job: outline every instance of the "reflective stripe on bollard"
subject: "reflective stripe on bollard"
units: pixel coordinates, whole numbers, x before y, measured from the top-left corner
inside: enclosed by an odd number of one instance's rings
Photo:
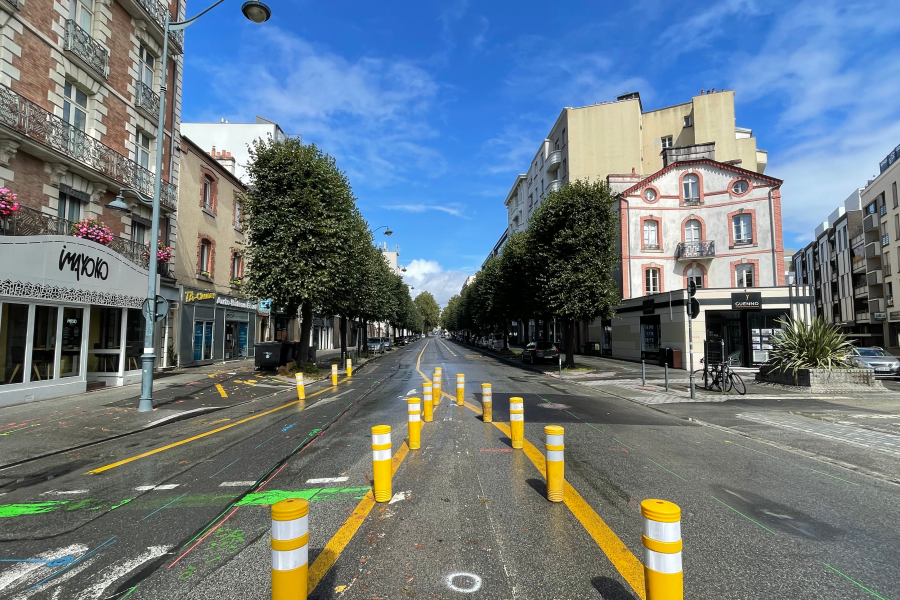
[[[420,449],[421,431],[421,403],[419,398],[412,397],[408,399],[408,429],[409,447],[411,450]]]
[[[391,488],[391,427],[387,425],[379,425],[371,428],[372,438],[373,464],[373,491],[376,502],[387,502],[392,498]]]
[[[423,418],[425,422],[433,422],[433,410],[434,406],[432,392],[432,383],[423,383],[423,401],[424,405],[423,414]]]
[[[545,437],[546,465],[547,498],[552,502],[562,502],[564,498],[564,428],[556,425],[549,425],[544,428]]]
[[[465,374],[457,374],[456,381],[456,395],[457,405],[461,406],[464,404],[465,392]]]
[[[309,503],[306,499],[294,498],[277,502],[271,506],[271,584],[273,600],[307,600],[308,552],[308,523]]]
[[[304,378],[303,373],[296,373],[295,375],[297,390],[298,397],[301,401],[305,399],[305,393]]]
[[[664,500],[648,499],[641,502],[641,511],[643,518],[642,539],[644,547],[644,564],[646,600],[683,600],[682,543],[680,525],[681,512],[678,505]]]
[[[442,375],[440,367],[436,367],[433,374],[432,380],[433,396],[434,406],[437,407],[439,406],[441,399],[441,377]]]
[[[512,397],[510,400],[510,407],[509,411],[511,436],[511,444],[514,449],[520,449],[524,448],[524,417],[523,398],[519,397]]]
[[[482,391],[482,401],[483,421],[488,423],[492,422],[492,388],[490,383],[481,383]]]

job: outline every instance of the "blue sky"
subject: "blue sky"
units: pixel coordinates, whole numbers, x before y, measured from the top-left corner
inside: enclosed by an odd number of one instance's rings
[[[811,239],[813,228],[853,191],[878,172],[878,163],[900,140],[900,14],[896,2],[764,1],[730,0],[719,2],[487,2],[323,2],[272,0],[273,19],[260,27],[242,19],[237,0],[230,0],[187,30],[183,121],[252,121],[257,114],[280,123],[287,133],[299,133],[334,156],[348,174],[363,213],[373,227],[389,224],[395,235],[378,239],[401,247],[400,263],[408,266],[407,279],[418,291],[428,289],[443,303],[481,263],[507,225],[503,199],[564,106],[579,106],[612,99],[626,91],[640,91],[645,110],[686,102],[702,89],[733,89],[736,93],[737,125],[754,129],[758,147],[769,151],[767,174],[786,180],[783,190],[785,247],[800,247]],[[188,2],[189,16],[202,6]]]

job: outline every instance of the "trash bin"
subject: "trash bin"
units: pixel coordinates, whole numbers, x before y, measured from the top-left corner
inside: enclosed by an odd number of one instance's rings
[[[679,349],[672,349],[672,362],[669,366],[676,369],[683,369],[683,351]]]
[[[255,370],[276,370],[281,366],[288,362],[289,347],[287,343],[279,342],[262,342],[254,344],[255,354]]]
[[[673,355],[673,348],[664,347],[659,349],[659,366],[663,367],[667,365],[671,368],[674,368]]]

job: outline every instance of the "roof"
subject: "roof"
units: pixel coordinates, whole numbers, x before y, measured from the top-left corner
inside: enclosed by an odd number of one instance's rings
[[[736,173],[748,177],[752,177],[770,184],[777,187],[781,185],[783,181],[769,176],[728,164],[708,159],[697,159],[693,160],[683,161],[676,162],[647,177],[635,185],[625,190],[620,195],[625,196],[641,189],[669,172],[681,167],[687,167],[699,165],[705,165]]]
[[[181,141],[189,146],[209,165],[218,173],[231,180],[234,185],[240,189],[246,191],[250,188],[245,184],[234,174],[229,171],[224,167],[213,157],[196,143],[189,138],[182,134]]]

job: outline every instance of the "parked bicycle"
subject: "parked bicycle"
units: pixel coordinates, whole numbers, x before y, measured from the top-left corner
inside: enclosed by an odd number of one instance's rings
[[[746,387],[742,378],[735,372],[731,368],[729,362],[711,364],[707,365],[705,359],[701,358],[701,363],[704,364],[704,368],[693,372],[696,386],[702,380],[702,387],[707,390],[713,390],[729,392],[733,389],[740,395],[746,394]]]

